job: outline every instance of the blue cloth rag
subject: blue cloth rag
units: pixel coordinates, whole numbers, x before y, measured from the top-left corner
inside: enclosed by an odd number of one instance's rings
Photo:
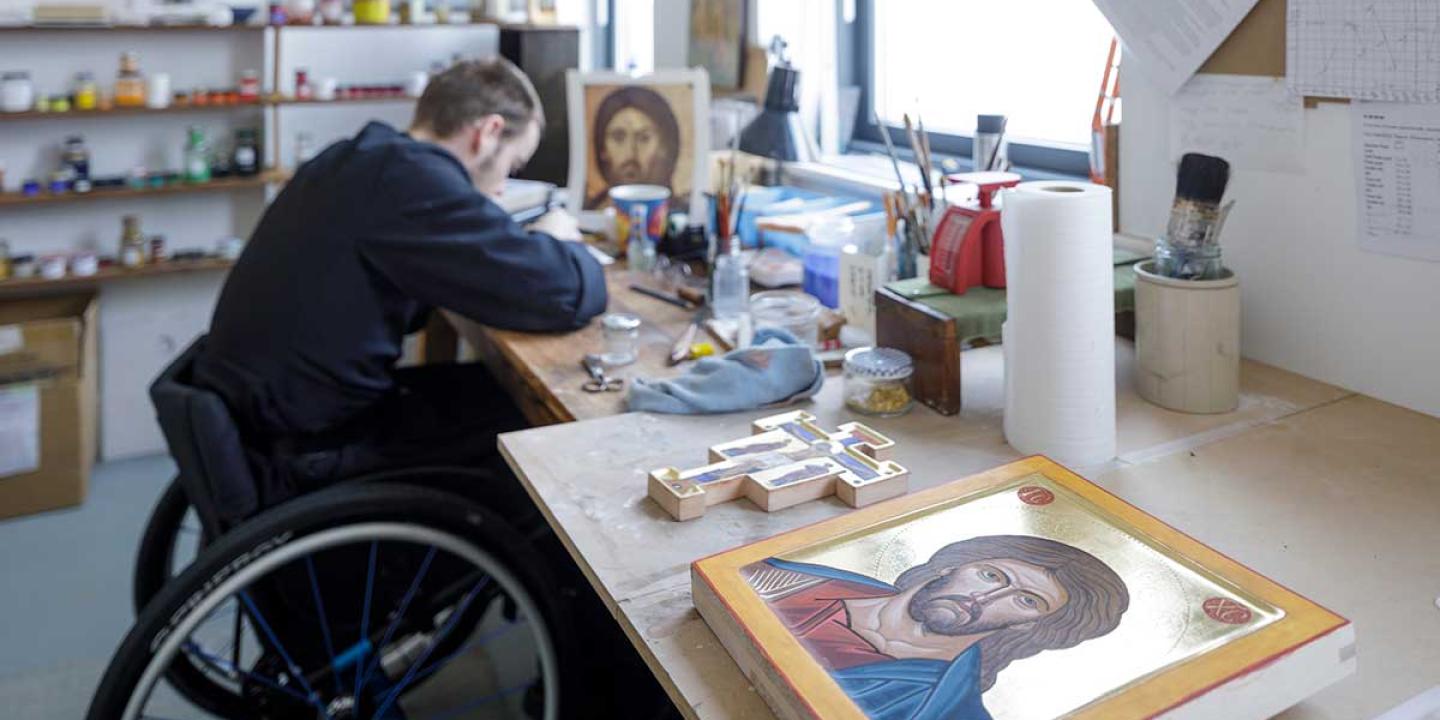
[[[631,384],[627,401],[630,410],[674,414],[705,414],[730,412],[782,405],[811,397],[819,391],[824,381],[823,366],[809,347],[801,344],[788,332],[772,328],[757,329],[750,348],[733,351],[721,357],[701,358],[687,374],[672,380],[653,381],[637,378]]]

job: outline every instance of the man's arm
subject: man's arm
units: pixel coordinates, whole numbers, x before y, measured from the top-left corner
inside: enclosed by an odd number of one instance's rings
[[[367,234],[359,244],[365,260],[378,272],[404,292],[425,303],[454,311],[480,323],[500,328],[530,331],[558,331],[579,328],[604,310],[608,299],[602,268],[583,246],[520,228],[498,205],[472,190],[450,187],[440,191],[440,197],[403,202],[396,220]],[[417,188],[402,193],[415,198]]]

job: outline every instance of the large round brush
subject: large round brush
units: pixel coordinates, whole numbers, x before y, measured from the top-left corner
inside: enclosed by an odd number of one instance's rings
[[[1177,189],[1167,230],[1170,246],[1182,249],[1194,249],[1206,244],[1214,238],[1213,231],[1220,219],[1219,205],[1227,187],[1230,169],[1228,162],[1221,158],[1188,152],[1181,159],[1177,181]]]

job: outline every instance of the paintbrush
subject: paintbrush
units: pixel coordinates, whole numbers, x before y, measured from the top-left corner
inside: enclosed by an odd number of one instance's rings
[[[735,204],[735,208],[730,225],[733,233],[738,235],[740,222],[746,198],[748,195],[748,191],[742,188],[737,190],[740,199]]]
[[[986,164],[985,170],[992,171],[996,169],[995,165],[998,158],[1000,149],[1003,145],[1006,129],[1008,125],[1008,117],[1002,117],[1000,131],[996,140],[993,148]]]
[[[881,120],[877,110],[875,113],[875,120],[890,159],[899,184],[899,188],[903,192],[906,186],[905,180],[898,161],[898,156],[889,133],[889,129]]]
[[[1188,153],[1182,157],[1178,173],[1176,194],[1167,228],[1167,241],[1173,247],[1189,250],[1205,245],[1220,218],[1219,204],[1224,195],[1229,179],[1229,164],[1221,158],[1194,153]]]
[[[928,179],[931,178],[932,188],[932,207],[935,200],[934,193],[934,168],[933,155],[931,150],[929,138],[924,126],[923,119],[917,115],[917,128],[922,148],[924,159],[924,171]]]
[[[920,143],[916,131],[907,112],[903,117],[903,122],[910,141],[912,153],[915,157],[917,165],[920,169],[922,185],[926,194],[930,194],[932,189],[930,177],[924,168]]]

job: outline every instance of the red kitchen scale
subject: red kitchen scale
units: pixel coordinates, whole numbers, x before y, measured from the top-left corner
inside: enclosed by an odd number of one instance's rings
[[[1021,180],[1021,175],[1009,172],[974,172],[949,175],[948,180],[957,183],[968,183],[978,186],[977,200],[974,204],[954,205],[946,210],[934,232],[931,250],[930,282],[955,294],[964,294],[969,288],[981,285],[992,288],[1006,288],[1003,236],[1000,221],[1000,209],[993,206],[994,194],[1004,188],[1015,187]]]

